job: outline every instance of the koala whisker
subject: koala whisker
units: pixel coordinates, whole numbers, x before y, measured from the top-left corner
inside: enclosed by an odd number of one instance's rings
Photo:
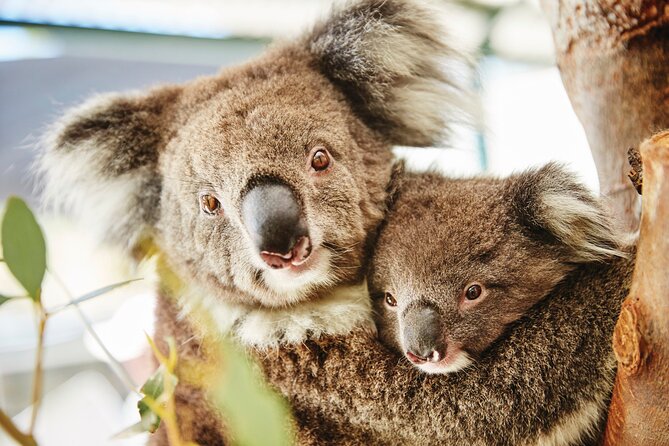
[[[344,253],[349,252],[358,245],[359,245],[359,242],[357,242],[347,246],[339,246],[334,243],[330,242],[323,242],[323,247],[333,252],[334,253]]]
[[[189,343],[197,337],[194,335],[184,340],[180,345],[181,346],[183,346]]]

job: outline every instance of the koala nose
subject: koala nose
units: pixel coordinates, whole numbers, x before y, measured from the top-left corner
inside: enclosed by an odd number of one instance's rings
[[[274,181],[266,181],[255,185],[247,191],[242,201],[242,219],[263,260],[272,268],[282,268],[303,263],[311,253],[311,243],[309,237],[307,225],[303,215],[301,206],[290,187],[282,183]]]
[[[428,305],[423,304],[408,307],[403,314],[404,324],[403,337],[407,358],[413,363],[418,364],[429,362],[437,362],[444,358],[446,349],[440,321],[440,316],[436,309]]]

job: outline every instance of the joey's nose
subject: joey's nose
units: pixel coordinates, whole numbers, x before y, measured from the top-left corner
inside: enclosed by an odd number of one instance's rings
[[[444,358],[446,349],[445,338],[443,334],[439,314],[436,309],[429,305],[422,304],[414,306],[409,306],[403,315],[404,321],[404,326],[403,335],[407,358],[412,362],[416,364],[428,362],[437,362]]]
[[[253,186],[245,195],[242,202],[242,215],[244,223],[263,260],[272,268],[281,268],[298,264],[306,260],[311,250],[311,243],[306,222],[304,218],[301,206],[292,190],[285,184],[269,180]]]

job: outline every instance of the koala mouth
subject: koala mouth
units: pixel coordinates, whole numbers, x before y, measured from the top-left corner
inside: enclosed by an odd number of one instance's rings
[[[430,358],[426,359],[422,358],[408,358],[414,365],[422,371],[429,374],[444,374],[453,373],[464,369],[470,366],[473,362],[473,361],[469,354],[463,350],[458,348],[448,348],[446,354],[442,358],[439,354],[434,358]]]
[[[264,262],[273,269],[283,269],[291,267],[298,267],[304,264],[308,259],[312,251],[312,246],[310,238],[307,235],[299,238],[291,250],[285,254],[277,253],[266,251],[262,251],[260,255]]]

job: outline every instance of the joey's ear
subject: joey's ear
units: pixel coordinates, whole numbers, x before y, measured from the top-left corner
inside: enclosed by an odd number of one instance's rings
[[[173,114],[180,91],[179,87],[163,87],[144,94],[107,94],[94,97],[68,112],[52,127],[43,140],[43,151],[36,164],[45,204],[70,213],[103,239],[132,248],[146,233],[156,221],[159,209],[161,182],[157,167],[159,155],[170,137]]]
[[[306,44],[318,62],[321,71],[346,94],[354,109],[369,125],[386,135],[393,144],[416,146],[428,146],[439,142],[445,134],[450,119],[464,116],[458,106],[456,82],[445,73],[445,62],[457,60],[456,54],[444,42],[444,32],[434,11],[417,1],[403,0],[361,0],[334,11],[328,20],[316,26],[307,37]]]
[[[620,250],[621,239],[611,218],[605,210],[600,200],[596,197],[569,172],[557,163],[550,163],[542,168],[527,171],[510,179],[507,190],[508,200],[511,204],[513,212],[523,226],[539,237],[552,240],[566,247],[567,261],[578,263],[600,261],[616,256],[625,256]]]

